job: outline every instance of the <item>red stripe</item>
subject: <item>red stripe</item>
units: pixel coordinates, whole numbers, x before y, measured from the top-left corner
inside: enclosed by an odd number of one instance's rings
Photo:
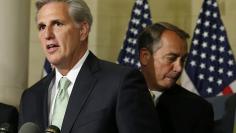
[[[232,94],[233,92],[231,88],[232,87],[226,86],[228,87],[225,87],[222,93],[224,94],[222,95]]]

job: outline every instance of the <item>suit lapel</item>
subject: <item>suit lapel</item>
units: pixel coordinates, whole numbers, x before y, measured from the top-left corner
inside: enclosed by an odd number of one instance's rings
[[[61,132],[65,133],[69,133],[74,123],[82,109],[84,104],[85,104],[88,97],[91,92],[92,91],[97,80],[92,74],[98,70],[98,59],[91,53],[90,53],[84,63],[76,79],[70,98],[68,104],[66,112],[64,118],[62,126]]]
[[[44,129],[47,128],[48,124],[49,125],[48,123],[49,119],[48,121],[49,115],[49,97],[48,95],[50,94],[52,87],[51,89],[50,84],[55,75],[55,71],[51,72],[45,79],[45,80],[40,88],[43,88],[44,92],[43,93],[43,97],[42,95],[43,101],[42,99],[43,103],[43,119],[44,125],[43,123]]]

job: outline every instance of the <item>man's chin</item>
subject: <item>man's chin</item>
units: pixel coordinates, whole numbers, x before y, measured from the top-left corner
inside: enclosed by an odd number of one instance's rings
[[[159,89],[160,87],[159,91],[164,91],[170,89],[173,85],[174,87],[175,82],[170,83],[161,85],[159,85]]]

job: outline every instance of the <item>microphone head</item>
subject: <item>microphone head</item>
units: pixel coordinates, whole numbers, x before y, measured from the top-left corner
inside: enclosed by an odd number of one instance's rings
[[[47,129],[46,127],[45,133],[60,133],[60,130],[57,126],[53,125],[49,125]]]
[[[6,123],[2,123],[0,126],[0,133],[13,133],[12,129],[11,128],[10,124],[5,122]]]
[[[40,130],[39,126],[31,122],[26,122],[28,123],[23,124],[19,130],[18,133],[41,133]]]

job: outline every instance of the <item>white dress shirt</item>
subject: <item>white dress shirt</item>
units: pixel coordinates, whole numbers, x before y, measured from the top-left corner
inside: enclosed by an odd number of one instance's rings
[[[150,90],[149,90],[152,97],[152,99],[154,103],[155,107],[157,103],[160,96],[163,92],[156,91]]]
[[[78,74],[80,71],[83,64],[89,53],[88,49],[85,54],[83,56],[72,69],[68,72],[66,76],[63,77],[65,77],[69,79],[71,83],[68,88],[67,91],[68,91],[68,95],[70,96],[76,79]],[[51,97],[49,105],[50,105],[49,122],[51,125],[53,111],[57,93],[58,93],[58,85],[59,81],[63,76],[58,70],[57,67],[55,70],[56,74],[55,78],[52,82],[53,86],[52,84],[52,90],[51,94],[50,98]]]

